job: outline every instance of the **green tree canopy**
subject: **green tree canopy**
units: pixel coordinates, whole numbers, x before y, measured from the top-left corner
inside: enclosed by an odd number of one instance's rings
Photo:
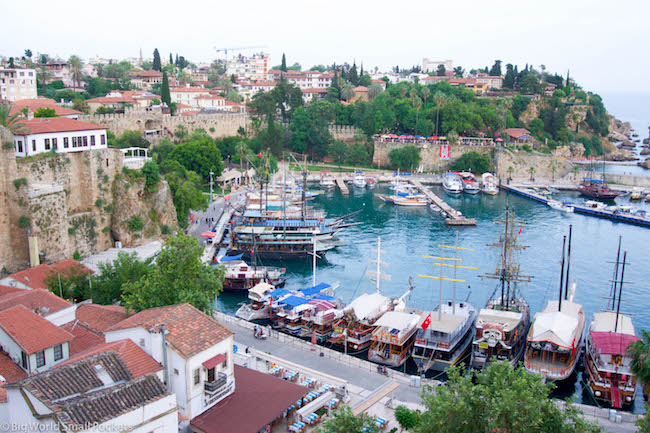
[[[121,300],[123,292],[123,286],[128,283],[135,283],[150,272],[153,268],[151,260],[143,261],[139,260],[136,252],[127,253],[119,251],[117,259],[112,262],[100,263],[97,275],[93,277],[91,293],[93,303],[107,305],[113,304]]]
[[[47,118],[54,117],[58,117],[54,108],[49,108],[41,107],[34,113],[34,117],[42,117]]]
[[[316,431],[319,433],[378,433],[378,426],[374,423],[374,419],[364,412],[356,417],[348,406],[342,406],[334,412],[332,417],[326,419],[322,426]]]
[[[457,366],[448,370],[449,379],[444,386],[426,390],[422,394],[425,411],[421,414],[420,423],[413,431],[420,433],[502,432],[517,433],[545,432],[550,433],[595,433],[601,431],[597,425],[586,421],[579,410],[567,402],[565,409],[559,408],[549,396],[552,385],[543,382],[540,376],[529,373],[523,368],[514,368],[507,363],[497,362],[491,364],[478,374],[475,370],[465,376]]]
[[[401,148],[396,148],[390,151],[388,155],[390,162],[392,168],[406,170],[416,169],[420,162],[420,149],[412,145],[408,145]]]
[[[455,161],[449,168],[453,171],[470,171],[475,174],[481,174],[487,172],[494,172],[494,166],[489,155],[485,153],[481,153],[472,151],[464,154]]]
[[[205,182],[209,181],[209,174],[212,169],[215,177],[220,175],[224,167],[219,149],[212,140],[206,138],[185,142],[177,145],[172,151],[168,157],[172,160],[178,161],[185,169],[196,172]]]
[[[84,267],[80,263],[59,271],[53,271],[48,274],[44,281],[49,291],[64,299],[72,301],[76,303],[90,298],[90,290],[89,271]]]
[[[161,90],[161,101],[167,105],[169,108],[171,105],[171,99],[168,79],[166,71],[163,71],[163,74]]]
[[[153,54],[153,60],[152,69],[157,71],[161,71],[162,69],[161,64],[161,60],[159,52],[157,48],[155,48]]]
[[[214,303],[222,288],[224,273],[223,267],[214,267],[203,263],[201,259],[203,249],[194,238],[180,234],[169,238],[157,258],[153,269],[144,275],[136,282],[129,282],[123,285],[124,292],[123,297],[125,307],[129,310],[138,312],[150,308],[183,303],[189,303],[205,313],[211,313],[214,309]]]

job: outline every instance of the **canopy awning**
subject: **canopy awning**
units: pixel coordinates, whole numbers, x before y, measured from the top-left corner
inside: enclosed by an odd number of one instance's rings
[[[285,304],[289,306],[294,307],[301,305],[307,302],[309,302],[304,298],[298,297],[292,295],[280,301],[280,303]]]
[[[590,335],[595,348],[598,350],[600,354],[613,355],[625,355],[628,345],[636,341],[640,340],[640,338],[633,335],[610,332],[595,332],[591,331]]]
[[[211,358],[201,364],[207,369],[211,369],[215,367],[217,365],[226,361],[227,359],[226,355],[224,354],[219,354],[212,358]]]
[[[225,262],[238,261],[242,259],[243,253],[240,254],[232,256],[224,256],[219,259],[219,262]]]
[[[282,289],[278,288],[279,289],[276,289],[270,293],[269,292],[269,296],[271,296],[275,298],[282,296],[283,296],[289,293],[287,290]]]
[[[214,232],[213,232],[208,231],[201,233],[200,237],[213,238],[216,236],[216,233]]]
[[[317,285],[309,288],[303,289],[300,291],[306,295],[304,296],[310,296],[315,295],[332,286],[330,285],[325,283],[321,283]]]

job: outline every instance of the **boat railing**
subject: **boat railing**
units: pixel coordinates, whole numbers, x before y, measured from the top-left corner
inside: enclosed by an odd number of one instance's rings
[[[418,340],[426,340],[426,342],[418,341],[419,344],[434,345],[440,345],[440,343],[447,344],[449,345],[452,341],[453,343],[460,334],[464,335],[467,330],[469,320],[466,319],[461,326],[451,333],[444,333],[441,335],[433,335],[433,332],[438,332],[429,330],[429,334],[425,331],[422,335]]]

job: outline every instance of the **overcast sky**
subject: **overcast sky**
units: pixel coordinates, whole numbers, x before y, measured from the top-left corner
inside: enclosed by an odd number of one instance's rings
[[[375,66],[386,70],[397,64],[404,67],[421,64],[422,58],[450,59],[467,69],[490,65],[498,58],[504,63],[546,65],[547,70],[565,75],[568,69],[583,87],[594,91],[637,90],[650,91],[648,48],[650,44],[650,0],[530,0],[390,1],[378,0],[371,2],[329,0],[311,1],[172,1],[160,0],[155,2],[114,0],[105,2],[69,0],[60,2],[38,0],[22,2],[0,0],[0,55],[21,56],[25,48],[66,58],[73,53],[86,59],[98,55],[102,57],[137,57],[141,47],[146,58],[157,47],[163,57],[176,52],[197,63],[215,59],[214,47],[266,46],[263,50],[270,53],[272,65],[279,64],[282,53],[286,53],[288,63],[298,62],[305,66],[357,61],[369,69]]]

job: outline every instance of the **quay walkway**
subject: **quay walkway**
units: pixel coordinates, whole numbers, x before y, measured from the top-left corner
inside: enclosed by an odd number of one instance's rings
[[[343,179],[343,174],[339,174],[335,177],[337,185],[343,195],[349,195],[349,190]]]
[[[650,228],[650,218],[634,215],[622,213],[617,213],[604,209],[597,209],[578,204],[572,204],[575,213],[579,213],[611,220],[624,223]],[[549,199],[526,188],[523,188],[510,185],[502,185],[499,186],[505,190],[532,200],[548,205]]]
[[[460,226],[473,226],[477,224],[477,220],[473,218],[468,218],[463,216],[430,190],[424,187],[420,181],[414,178],[410,178],[409,182],[421,192],[433,203],[441,209],[446,216],[445,221],[447,225]]]

